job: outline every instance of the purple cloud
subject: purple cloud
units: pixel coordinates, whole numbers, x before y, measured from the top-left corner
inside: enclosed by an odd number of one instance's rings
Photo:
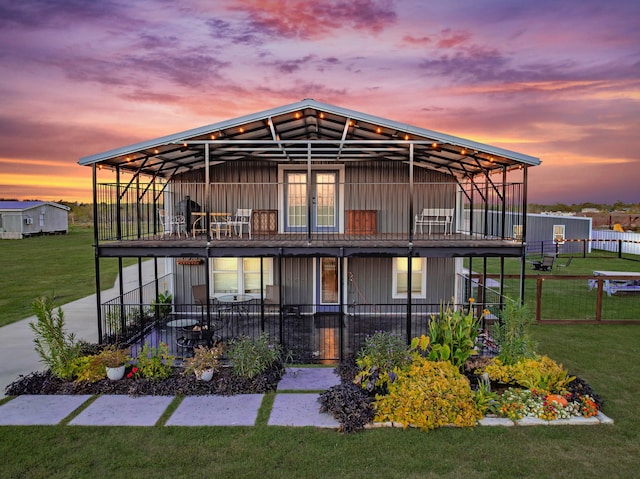
[[[81,0],[22,0],[13,2],[3,2],[0,6],[0,27],[7,28],[68,28],[70,24],[77,22],[85,22],[94,23],[98,20],[106,19],[118,25],[122,25],[127,22],[126,8],[121,2],[110,0],[91,1]]]
[[[291,0],[283,9],[283,4],[278,1],[269,2],[247,1],[229,8],[233,10],[240,11],[246,14],[248,18],[247,23],[249,30],[260,37],[269,38],[295,38],[308,39],[325,37],[335,31],[347,28],[366,31],[373,33],[378,33],[396,21],[396,14],[393,8],[393,2],[389,0],[335,0],[324,2],[309,2],[305,0]]]

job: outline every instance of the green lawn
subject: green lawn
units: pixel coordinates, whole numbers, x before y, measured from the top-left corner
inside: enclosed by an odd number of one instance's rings
[[[150,478],[164,477],[357,478],[397,477],[402,478],[530,478],[567,478],[636,477],[640,466],[640,386],[633,364],[640,350],[640,328],[635,326],[593,325],[534,326],[539,352],[549,355],[592,384],[605,400],[605,413],[616,421],[612,426],[513,427],[505,428],[441,429],[429,432],[382,429],[349,435],[321,429],[272,427],[264,425],[264,413],[256,427],[150,427],[0,427],[0,478],[40,477],[79,478],[96,476]]]
[[[595,290],[589,290],[588,282],[584,279],[567,279],[562,281],[546,280],[542,282],[542,319],[568,319],[572,320],[595,319],[596,300],[597,295]],[[609,257],[605,258],[598,253],[585,257],[574,257],[568,268],[554,267],[550,273],[540,273],[531,269],[529,264],[525,264],[525,301],[534,311],[536,295],[537,278],[576,276],[592,276],[593,271],[600,270],[634,272],[640,272],[640,261]],[[640,308],[640,295],[636,294],[604,296],[602,314],[603,320],[612,319],[640,319],[638,312]],[[504,295],[516,299],[520,297],[520,279],[505,279]],[[520,259],[508,258],[505,262],[505,275],[519,275],[521,267]],[[489,258],[487,262],[487,272],[491,274],[499,274],[499,259]],[[473,260],[473,270],[477,273],[482,271],[483,260]],[[564,264],[568,258],[560,258],[557,262]],[[468,267],[467,259],[464,266]]]
[[[39,296],[55,293],[58,304],[64,304],[86,296],[95,293],[95,272],[92,228],[71,227],[68,235],[40,236],[18,240],[0,240],[0,263],[1,267],[0,282],[0,326],[20,320],[32,315],[31,304]],[[102,259],[101,264],[101,285],[103,289],[112,288],[117,275],[117,259]]]

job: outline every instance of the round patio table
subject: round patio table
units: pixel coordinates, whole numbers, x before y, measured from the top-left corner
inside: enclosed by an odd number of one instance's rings
[[[233,304],[248,302],[254,298],[250,295],[244,294],[228,294],[230,295],[225,295],[218,297],[218,301],[222,303],[226,303]]]
[[[191,327],[195,326],[198,322],[197,320],[193,319],[183,318],[185,319],[177,319],[167,322],[167,327],[175,328],[178,327]]]
[[[231,294],[227,295],[224,295],[217,298],[219,303],[228,305],[231,316],[237,315],[239,317],[247,316],[248,308],[244,304],[249,302],[253,300],[253,297],[251,295],[243,294]]]

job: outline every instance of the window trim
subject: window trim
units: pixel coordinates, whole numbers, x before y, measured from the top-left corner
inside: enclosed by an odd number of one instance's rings
[[[566,226],[561,224],[557,224],[559,225],[553,225],[553,240],[554,244],[564,244],[565,240],[565,236]]]
[[[398,257],[394,257],[392,260],[392,299],[404,299],[408,298],[408,293],[398,293],[398,282],[397,280],[399,271],[398,268]],[[419,293],[415,293],[411,295],[412,298],[421,299],[426,299],[426,281],[427,263],[426,258],[420,257],[413,257],[411,258],[402,258],[405,259],[410,259],[413,263],[413,260],[422,260],[422,267],[420,272],[421,276],[421,289]],[[417,271],[412,268],[412,272],[414,275]]]
[[[245,288],[244,279],[245,275],[244,266],[244,259],[250,258],[252,257],[232,257],[237,261],[236,274],[236,285],[239,291],[235,292],[217,292],[215,285],[215,273],[222,270],[215,270],[214,265],[217,258],[213,258],[209,269],[210,285],[210,297],[215,298],[230,294],[245,294],[250,296],[255,299],[260,299],[266,292],[266,288],[267,284],[273,284],[274,272],[274,263],[273,258],[269,257],[257,258],[263,261],[263,267],[266,274],[267,278],[263,284],[263,289],[262,293],[251,293],[245,292]]]

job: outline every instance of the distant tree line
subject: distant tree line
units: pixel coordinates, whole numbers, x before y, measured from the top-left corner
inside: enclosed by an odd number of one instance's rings
[[[625,203],[621,201],[617,201],[612,204],[603,204],[587,202],[578,204],[573,204],[569,205],[562,203],[558,203],[546,205],[533,203],[528,204],[528,213],[556,212],[579,213],[586,209],[593,209],[601,212],[634,213],[640,213],[640,203]]]

